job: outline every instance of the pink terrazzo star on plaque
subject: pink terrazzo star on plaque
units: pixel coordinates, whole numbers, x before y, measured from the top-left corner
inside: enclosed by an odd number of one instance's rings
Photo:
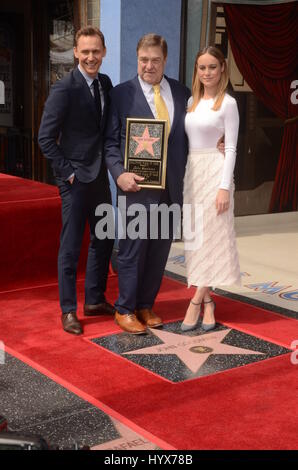
[[[190,370],[195,374],[199,370],[209,357],[210,355],[217,354],[244,355],[263,355],[264,353],[232,346],[220,342],[227,336],[231,329],[227,329],[196,336],[186,336],[156,329],[149,329],[152,333],[165,343],[124,353],[125,354],[142,354],[147,355],[151,354],[166,355],[173,354],[177,355]]]
[[[142,136],[138,137],[136,137],[132,136],[132,140],[133,138],[138,144],[138,146],[135,152],[135,156],[145,150],[146,151],[151,155],[154,157],[154,155],[153,144],[159,140],[161,139],[159,138],[150,137],[148,126],[146,126]]]

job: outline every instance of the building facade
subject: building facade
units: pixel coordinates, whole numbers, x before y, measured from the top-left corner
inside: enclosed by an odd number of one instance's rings
[[[191,88],[194,59],[199,49],[210,44],[216,44],[223,50],[228,63],[231,79],[231,91],[237,100],[241,119],[235,175],[236,194],[235,199],[235,215],[267,213],[283,135],[283,122],[260,102],[243,78],[237,67],[230,47],[222,2],[206,0],[0,0],[0,81],[5,103],[1,103],[1,89],[0,87],[0,171],[49,183],[53,182],[49,164],[42,156],[37,143],[38,128],[44,104],[51,85],[74,67],[73,48],[74,32],[81,26],[89,24],[100,27],[106,37],[107,53],[101,70],[110,76],[114,85],[129,79],[137,74],[136,46],[138,40],[144,33],[155,32],[164,36],[168,43],[169,51],[166,74],[181,81]],[[265,4],[281,3],[282,0],[273,1],[263,0],[237,3]]]

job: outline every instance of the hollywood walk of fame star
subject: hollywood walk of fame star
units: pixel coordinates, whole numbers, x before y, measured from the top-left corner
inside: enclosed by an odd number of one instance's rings
[[[145,150],[146,151],[151,155],[154,157],[154,155],[153,144],[159,140],[161,139],[159,138],[150,137],[148,126],[146,126],[142,136],[137,137],[133,136],[132,137],[138,144],[138,146],[135,152],[135,156]]]
[[[210,356],[215,354],[246,355],[263,355],[264,353],[232,346],[220,342],[230,333],[231,329],[216,331],[212,333],[204,334],[196,336],[186,336],[156,329],[150,329],[151,332],[165,343],[137,350],[126,352],[124,354],[146,354],[166,355],[173,354],[177,355],[190,370],[194,373],[198,372],[198,371]]]
[[[110,418],[113,424],[120,435],[120,437],[92,447],[91,450],[153,450],[158,448],[155,443],[150,442],[145,438],[133,431],[129,428],[114,418]]]

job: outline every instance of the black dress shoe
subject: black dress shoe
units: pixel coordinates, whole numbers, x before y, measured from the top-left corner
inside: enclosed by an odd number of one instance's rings
[[[83,331],[80,323],[77,317],[75,312],[69,312],[61,315],[63,316],[61,317],[62,321],[63,328],[66,332],[77,335],[82,334]]]
[[[84,307],[84,314],[87,316],[108,315],[114,315],[115,311],[115,309],[112,305],[107,302],[103,302],[95,305],[89,305],[85,304]]]

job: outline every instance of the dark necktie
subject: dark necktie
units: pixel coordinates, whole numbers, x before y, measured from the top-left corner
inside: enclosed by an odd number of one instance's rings
[[[102,112],[101,101],[100,96],[98,79],[95,79],[92,84],[93,86],[94,96],[95,104],[98,115],[98,121],[100,124]]]

